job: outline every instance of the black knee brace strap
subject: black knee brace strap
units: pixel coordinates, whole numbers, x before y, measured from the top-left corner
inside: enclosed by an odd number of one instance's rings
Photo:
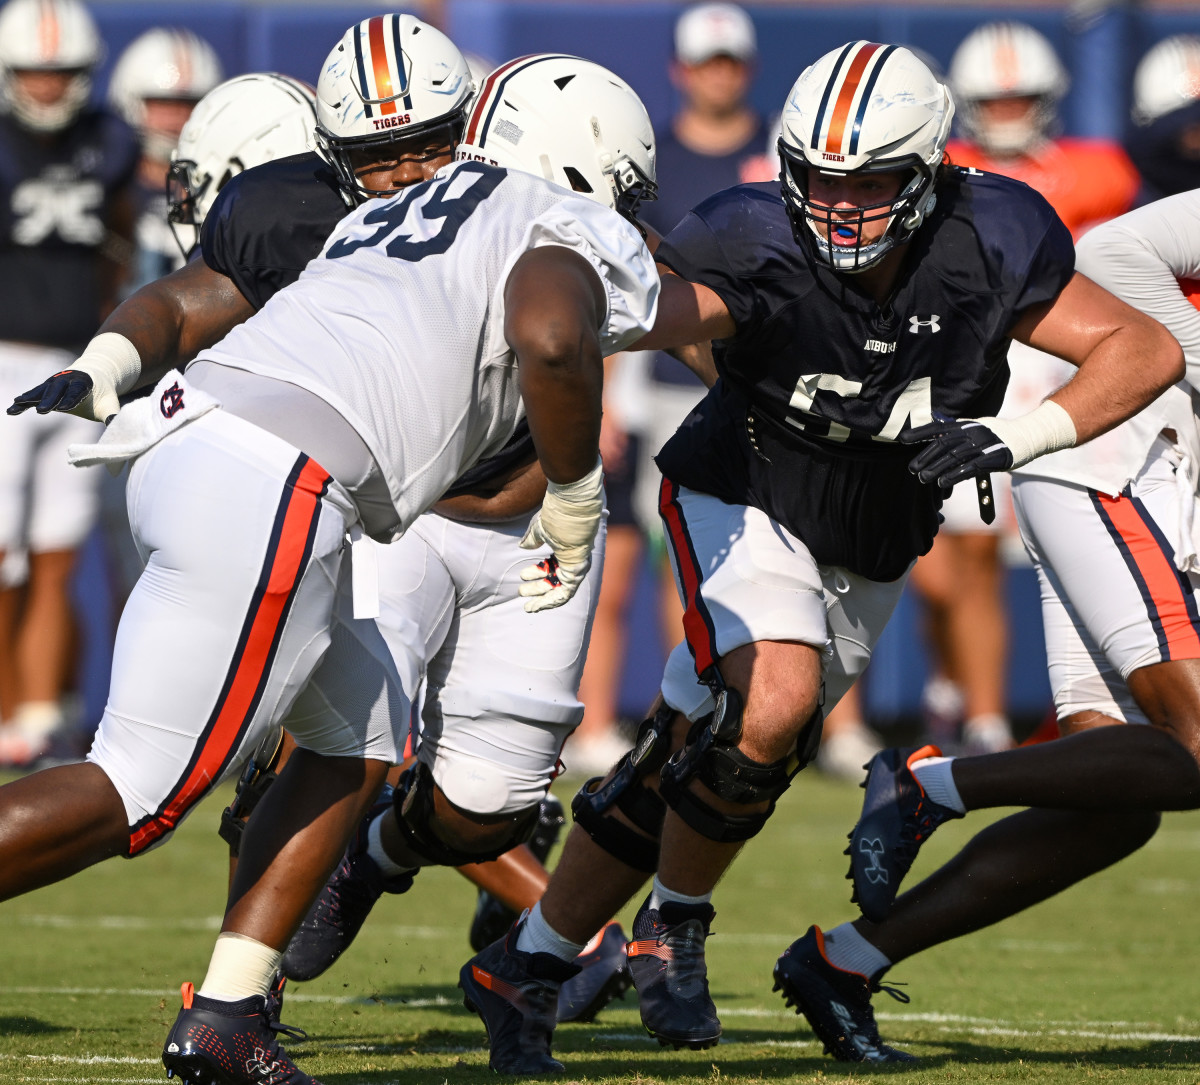
[[[394,790],[393,803],[401,835],[409,849],[432,865],[457,866],[491,861],[517,845],[529,840],[537,826],[539,806],[535,805],[513,816],[510,831],[502,842],[480,851],[470,851],[453,847],[440,839],[433,828],[436,818],[434,802],[435,785],[430,770],[418,761],[402,775]]]
[[[797,772],[813,759],[818,748],[823,715],[819,706],[801,730],[793,754],[770,764],[751,760],[736,747],[742,732],[742,698],[736,690],[725,687],[718,673],[712,679],[716,704],[714,713],[695,722],[689,733],[687,743],[664,767],[661,774],[661,794],[666,803],[691,829],[716,842],[741,842],[758,834],[773,812],[777,798],[786,791]],[[768,802],[767,810],[742,815],[720,812],[696,795],[688,785],[696,777],[716,796],[738,806]]]
[[[662,799],[642,782],[645,776],[661,769],[669,752],[670,724],[675,712],[664,704],[655,715],[640,725],[636,745],[619,762],[611,778],[604,784],[600,776],[586,782],[572,801],[572,812],[576,823],[606,852],[636,870],[652,873],[657,869],[658,844],[666,808]],[[641,835],[613,817],[609,812],[614,806],[649,837]]]
[[[239,779],[233,800],[222,813],[218,831],[220,836],[229,846],[231,855],[237,858],[246,821],[277,776],[274,770],[283,737],[281,729],[277,736],[272,736],[250,757]]]

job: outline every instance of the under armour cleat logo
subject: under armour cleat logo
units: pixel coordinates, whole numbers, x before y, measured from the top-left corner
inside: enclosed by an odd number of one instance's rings
[[[887,884],[889,880],[888,871],[882,865],[880,860],[885,850],[881,840],[876,839],[863,839],[859,841],[859,852],[868,859],[870,864],[863,872],[866,878],[873,884]]]
[[[177,381],[171,387],[164,391],[160,399],[160,411],[164,417],[170,419],[184,406],[183,391]]]
[[[256,1047],[252,1057],[247,1059],[245,1063],[246,1072],[253,1079],[267,1081],[271,1080],[275,1067],[275,1060],[271,1058],[269,1052],[260,1047]]]

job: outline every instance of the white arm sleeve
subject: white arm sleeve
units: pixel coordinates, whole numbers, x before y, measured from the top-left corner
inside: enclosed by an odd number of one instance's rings
[[[1180,279],[1200,279],[1200,190],[1194,190],[1152,203],[1093,229],[1077,245],[1077,270],[1125,301],[1165,325],[1180,343],[1184,351],[1187,370],[1185,380],[1194,388],[1200,389],[1200,311],[1188,300],[1180,286]]]

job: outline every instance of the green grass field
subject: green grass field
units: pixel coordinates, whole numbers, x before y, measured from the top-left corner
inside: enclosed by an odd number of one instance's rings
[[[1124,865],[1021,917],[905,962],[889,978],[908,983],[909,1006],[876,996],[884,1038],[922,1057],[914,1069],[848,1067],[824,1056],[802,1019],[792,1015],[770,988],[773,960],[812,921],[828,927],[853,916],[842,848],[862,793],[808,772],[798,778],[766,831],[754,840],[716,896],[715,936],[708,943],[710,981],[726,1030],[722,1044],[704,1053],[661,1049],[640,1027],[633,993],[593,1023],[560,1028],[555,1045],[571,1082],[834,1082],[882,1074],[915,1085],[937,1082],[1200,1082],[1200,987],[1195,916],[1200,895],[1200,815],[1169,815],[1157,839]],[[61,884],[0,906],[4,950],[0,983],[0,1082],[155,1082],[164,1080],[158,1051],[178,1008],[180,981],[202,979],[222,909],[226,859],[214,829],[224,794],[205,804],[168,845],[135,862],[114,860]],[[456,984],[475,892],[454,871],[424,871],[409,895],[384,898],[352,949],[327,977],[289,990],[284,1019],[310,1033],[307,1043],[290,1047],[304,1069],[329,1085],[438,1085],[489,1081],[483,1026],[462,1007]],[[977,817],[944,826],[922,854],[914,874],[929,871],[985,823]],[[574,781],[565,780],[556,791],[568,800]]]

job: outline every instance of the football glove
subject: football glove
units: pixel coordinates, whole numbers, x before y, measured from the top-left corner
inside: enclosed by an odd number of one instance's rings
[[[32,407],[40,414],[60,411],[107,423],[120,409],[118,395],[132,388],[141,373],[141,359],[136,347],[124,335],[108,332],[95,336],[71,368],[55,374],[38,386],[16,397],[6,413],[14,416]]]
[[[1004,419],[989,417],[957,420],[935,415],[935,421],[900,434],[899,442],[911,444],[928,443],[909,463],[909,469],[924,483],[948,488],[965,479],[1021,466],[1042,455],[1075,445],[1077,435],[1074,424],[1068,412],[1052,400],[1047,400],[1032,412],[1018,418]]]
[[[520,544],[524,550],[550,546],[552,556],[522,570],[519,594],[526,599],[524,610],[532,613],[561,606],[573,597],[590,569],[592,547],[603,515],[604,501],[603,472],[598,461],[596,466],[589,474],[574,482],[560,485],[550,481],[540,510],[533,518]]]

